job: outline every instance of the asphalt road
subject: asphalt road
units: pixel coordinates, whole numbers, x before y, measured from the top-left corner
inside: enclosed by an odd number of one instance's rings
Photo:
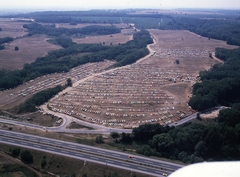
[[[103,127],[105,126],[98,127],[94,127],[98,129],[94,129],[92,130],[84,129],[68,129],[67,130],[65,120],[64,122],[64,123],[58,126],[52,127],[47,127],[39,125],[33,124],[27,122],[17,121],[9,119],[4,118],[6,117],[0,116],[0,122],[3,123],[15,125],[31,128],[36,129],[42,130],[46,131],[45,130],[53,132],[72,133],[77,133],[100,134],[108,134],[112,132],[116,132],[120,133],[124,132],[125,133],[131,133],[132,131],[132,129],[122,129]],[[76,119],[72,117],[68,116],[69,117],[68,119],[74,120],[75,122],[92,128],[93,127],[89,125],[95,125],[88,122],[85,122],[81,120]],[[62,115],[66,117],[67,117],[67,115]],[[62,119],[64,120],[66,119]]]
[[[178,126],[183,124],[187,122],[197,118],[197,113],[193,114],[181,120],[176,122],[176,123],[169,124],[169,126]]]
[[[163,173],[169,174],[184,166],[177,164],[163,161],[149,158],[130,154],[128,153],[119,152],[90,146],[58,140],[37,136],[10,131],[4,130],[0,130],[0,142],[5,144],[9,144],[13,145],[46,152],[74,158],[92,162],[110,166],[119,168],[131,171],[134,171],[155,176],[162,176]],[[133,156],[133,158],[129,158],[129,155]]]

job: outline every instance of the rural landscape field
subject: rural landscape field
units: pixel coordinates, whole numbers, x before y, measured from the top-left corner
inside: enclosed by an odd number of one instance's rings
[[[25,14],[2,16],[0,20],[0,126],[3,131],[22,133],[112,150],[126,153],[126,158],[122,159],[104,154],[91,152],[95,156],[90,159],[61,154],[51,147],[46,150],[40,149],[38,143],[33,140],[34,146],[21,145],[17,146],[14,139],[5,144],[3,138],[10,136],[3,133],[1,138],[0,171],[0,176],[117,176],[165,176],[188,164],[207,161],[240,160],[240,138],[239,79],[240,38],[239,11],[175,11],[159,10],[112,11],[78,11],[40,12]],[[147,164],[135,160],[146,156],[170,163],[158,169],[154,165],[155,161]],[[138,163],[139,169],[129,168],[132,163]],[[100,157],[108,158],[108,163],[101,162]],[[116,165],[115,159],[128,164]],[[70,149],[79,153],[83,150]],[[154,173],[147,168],[155,169]]]

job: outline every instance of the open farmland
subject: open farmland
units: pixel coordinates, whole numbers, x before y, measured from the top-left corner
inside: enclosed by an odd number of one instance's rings
[[[8,69],[12,70],[17,69],[21,69],[25,63],[31,63],[36,60],[36,58],[45,56],[49,51],[60,49],[62,47],[54,45],[47,42],[48,38],[45,36],[30,36],[32,37],[28,37],[20,38],[15,40],[9,44],[5,44],[5,48],[4,50],[0,50],[0,62],[1,64],[0,69]],[[14,50],[15,46],[18,46],[20,50],[16,51]]]
[[[16,38],[13,42],[5,44],[5,48],[4,50],[0,50],[0,69],[7,69],[12,70],[17,69],[21,69],[25,63],[29,63],[34,62],[36,58],[41,57],[46,55],[49,51],[54,50],[61,48],[62,47],[51,44],[46,41],[50,39],[45,36],[41,36],[23,37],[27,34],[26,29],[23,28],[23,25],[30,22],[19,22],[9,19],[0,19],[0,28],[1,26],[2,30],[0,33],[0,38],[7,37],[11,37]],[[19,49],[17,52],[14,48],[18,45]]]
[[[14,20],[8,19],[0,19],[0,26],[2,29],[2,31],[0,33],[0,38],[9,37],[18,38],[16,37],[21,37],[27,34],[27,33],[23,27],[24,24],[26,24],[26,22],[18,22]]]
[[[44,35],[24,36],[27,35],[27,30],[23,28],[23,25],[30,22],[19,22],[15,20],[7,19],[0,19],[0,27],[3,29],[0,33],[0,38],[7,37],[12,37],[16,39],[9,43],[5,44],[5,49],[0,51],[0,69],[7,69],[12,70],[17,69],[21,69],[25,63],[30,63],[36,60],[36,58],[45,56],[49,51],[60,49],[62,47],[55,45],[51,44],[46,41],[50,38]],[[134,31],[129,25],[123,24],[116,24],[117,27],[122,28],[122,32],[118,34],[99,36],[90,36],[82,37],[78,38],[78,37],[73,38],[73,41],[77,43],[105,43],[106,46],[111,44],[116,45],[125,43],[130,40],[132,40],[132,35]],[[78,25],[56,24],[56,27],[73,28],[81,28],[86,26],[95,25],[110,25],[108,24],[84,24]],[[15,51],[15,46],[19,46],[19,50]]]

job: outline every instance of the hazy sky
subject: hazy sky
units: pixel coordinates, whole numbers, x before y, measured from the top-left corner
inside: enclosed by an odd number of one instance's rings
[[[131,8],[152,8],[156,9],[171,8],[208,8],[217,9],[221,8],[226,9],[240,9],[240,0],[0,0],[0,9],[6,9],[4,10],[15,9],[50,9],[54,10],[61,9],[72,9],[76,10],[89,9],[111,9],[116,8],[114,9]]]

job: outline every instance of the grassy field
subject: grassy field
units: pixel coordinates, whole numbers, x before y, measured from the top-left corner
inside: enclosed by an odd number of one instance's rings
[[[25,63],[30,63],[36,60],[36,58],[45,56],[48,52],[54,50],[62,48],[59,46],[53,45],[47,42],[48,38],[45,36],[33,36],[31,37],[26,37],[17,39],[10,43],[5,45],[5,49],[4,50],[0,50],[0,62],[1,64],[0,69],[8,69],[12,70],[17,69],[21,69]],[[14,50],[15,46],[19,46],[19,50],[17,51]]]
[[[150,175],[146,175],[125,170],[119,169],[105,165],[96,164],[91,162],[70,158],[43,152],[32,150],[30,150],[33,156],[34,163],[27,165],[18,160],[21,157],[13,158],[10,155],[12,150],[17,147],[1,144],[0,145],[0,151],[1,149],[0,158],[0,177],[36,177],[40,176],[45,177],[51,177],[55,176],[66,177],[77,177],[77,176],[81,177],[85,175],[91,177],[95,176],[96,177],[110,176],[111,177],[150,177]],[[41,163],[44,158],[47,162],[45,167],[42,169]],[[21,147],[21,151],[26,149],[22,148]]]
[[[2,29],[2,31],[0,33],[0,38],[9,37],[15,38],[20,37],[21,37],[27,34],[27,33],[23,27],[23,25],[26,23],[22,22],[17,22],[10,19],[4,19],[6,18],[2,19],[0,17],[0,26]]]
[[[0,69],[7,69],[12,70],[17,69],[21,69],[25,63],[30,63],[36,60],[36,58],[44,56],[50,51],[59,49],[62,47],[48,43],[47,41],[49,38],[43,35],[37,35],[29,37],[25,36],[27,33],[26,29],[23,28],[23,25],[30,22],[19,22],[9,19],[0,19],[0,27],[3,29],[0,33],[0,38],[6,37],[10,37],[17,38],[13,42],[5,44],[5,49],[0,51]],[[105,46],[106,45],[114,44],[113,45],[126,43],[127,41],[132,40],[132,36],[133,30],[127,29],[129,25],[123,24],[116,24],[115,26],[123,29],[121,33],[112,35],[100,36],[89,36],[82,38],[73,38],[73,41],[79,43],[100,43],[105,42]],[[56,27],[71,28],[80,28],[91,25],[111,25],[109,24],[80,24],[76,25],[62,24],[56,24]],[[20,49],[17,51],[14,50],[17,45]]]

